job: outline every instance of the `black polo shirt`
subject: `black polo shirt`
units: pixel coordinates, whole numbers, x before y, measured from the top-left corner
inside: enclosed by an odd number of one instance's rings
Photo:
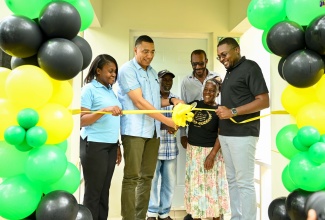
[[[243,56],[233,68],[228,70],[223,82],[221,90],[221,105],[226,107],[230,109],[238,107],[244,105],[253,101],[257,95],[263,94],[268,92],[267,86],[261,70],[258,64],[252,60],[248,60]],[[258,137],[260,129],[260,120],[255,120],[247,123],[239,124],[234,123],[229,119],[224,120],[220,120],[219,125],[220,129],[219,134],[226,136],[254,136]],[[239,122],[255,117],[260,116],[260,111],[255,113],[233,117],[233,119]]]

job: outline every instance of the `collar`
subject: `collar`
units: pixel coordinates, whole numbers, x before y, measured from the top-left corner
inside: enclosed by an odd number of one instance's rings
[[[136,59],[135,56],[132,60],[134,66],[139,70],[143,69],[144,70],[139,64]],[[151,65],[150,64],[147,68],[147,71],[152,69]]]
[[[107,87],[102,84],[95,79],[94,78],[91,82],[91,83],[94,87],[99,88],[103,87],[108,89],[112,89],[112,86],[110,85]]]

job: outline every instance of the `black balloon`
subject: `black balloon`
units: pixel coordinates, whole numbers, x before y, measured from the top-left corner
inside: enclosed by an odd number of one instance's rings
[[[290,218],[288,215],[285,207],[285,203],[286,197],[281,197],[274,199],[270,204],[268,208],[268,215],[270,220],[290,220]]]
[[[282,72],[283,70],[283,75],[286,81],[291,85],[295,87],[302,88],[310,87],[311,86],[318,82],[324,73],[324,63],[320,55],[315,52],[311,50],[300,50],[293,53],[287,57],[283,65]]]
[[[83,57],[81,52],[77,45],[69,40],[61,38],[54,38],[49,40],[44,43],[39,50],[38,55],[38,61],[39,65],[43,70],[47,72],[49,76],[55,79],[60,80],[66,80],[71,79],[77,75],[81,71],[83,63]]]
[[[285,205],[287,212],[291,219],[292,220],[306,220],[307,218],[307,216],[305,212],[305,204],[308,198],[312,193],[312,192],[305,191],[300,189],[299,189],[290,193],[287,197],[286,202],[285,200]]]
[[[81,52],[83,57],[83,61],[82,70],[84,70],[90,63],[92,59],[92,50],[88,42],[83,38],[79,36],[74,37],[71,41],[77,45]]]
[[[313,194],[309,196],[305,205],[305,214],[307,215],[309,210],[312,209],[313,209],[316,211],[318,220],[325,220],[325,192],[323,191],[317,191],[319,192],[314,192]]]
[[[51,38],[65,38],[70,40],[75,37],[78,33],[80,29],[81,25],[81,18],[78,11],[74,6],[69,3],[61,1],[62,2],[53,2],[47,5],[43,8],[41,12],[38,20],[40,26],[46,35]]]
[[[76,219],[77,220],[93,220],[93,219],[92,215],[90,211],[86,206],[79,204],[79,208],[78,213]]]
[[[304,49],[305,47],[305,37],[303,28],[298,24],[292,21],[282,21],[272,26],[267,35],[267,44],[270,50],[275,54],[282,57],[285,57],[297,50]]]
[[[55,191],[53,191],[45,195],[41,200],[36,210],[36,219],[39,220],[57,220],[61,219],[68,220],[74,220],[76,219],[79,208],[77,201],[73,195],[65,191],[59,190]]]
[[[1,20],[0,25],[0,48],[6,53],[12,56],[23,58],[30,57],[36,54],[43,41],[42,33],[38,25],[33,20],[23,16],[11,15]]]
[[[313,20],[308,26],[305,32],[305,37],[307,48],[308,48],[317,52],[322,55],[325,55],[325,14],[314,19]]]
[[[278,65],[278,72],[281,78],[284,79],[283,74],[283,70],[282,72],[283,66],[283,65],[285,61],[286,58],[284,57],[282,57],[279,62]]]
[[[39,66],[38,63],[37,59],[37,55],[35,55],[30,57],[24,58],[12,57],[11,60],[11,69],[14,69],[19,66],[24,65],[30,65]]]

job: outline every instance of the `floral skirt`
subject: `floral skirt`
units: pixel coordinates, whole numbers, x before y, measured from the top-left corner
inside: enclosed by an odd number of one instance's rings
[[[191,214],[193,218],[205,218],[218,217],[223,214],[230,212],[229,193],[224,161],[222,155],[221,150],[219,150],[215,158],[213,168],[209,170],[204,169],[204,163],[212,148],[193,146],[188,143],[186,153],[186,162],[185,185],[185,192],[184,199],[186,211]]]

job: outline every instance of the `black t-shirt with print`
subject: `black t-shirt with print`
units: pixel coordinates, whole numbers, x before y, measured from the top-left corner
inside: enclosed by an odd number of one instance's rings
[[[218,135],[218,129],[219,119],[215,112],[216,111],[198,110],[194,110],[193,113],[195,114],[193,118],[193,121],[189,123],[188,134],[188,143],[195,146],[208,147],[213,147],[215,143],[215,141]],[[217,109],[217,106],[211,106],[204,103],[203,101],[199,101],[195,100],[194,102],[198,102],[196,108],[215,109]]]

